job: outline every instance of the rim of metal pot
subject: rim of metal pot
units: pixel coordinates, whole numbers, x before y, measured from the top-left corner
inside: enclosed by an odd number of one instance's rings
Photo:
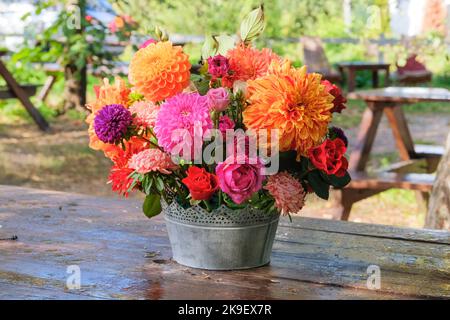
[[[162,206],[165,218],[171,221],[186,224],[201,226],[239,227],[246,226],[252,226],[260,224],[267,224],[279,218],[279,214],[267,213],[264,211],[256,209],[250,206],[240,209],[233,210],[224,205],[210,212],[197,205],[185,209],[179,205],[175,200],[169,205],[163,202],[162,201]]]

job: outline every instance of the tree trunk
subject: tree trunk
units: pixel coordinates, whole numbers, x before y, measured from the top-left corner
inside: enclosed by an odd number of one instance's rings
[[[64,111],[76,108],[80,109],[85,106],[86,102],[87,77],[86,72],[86,66],[80,70],[74,65],[66,65],[64,69],[65,78],[64,99]]]
[[[69,58],[64,67],[65,86],[64,91],[64,104],[62,113],[70,109],[80,109],[84,108],[86,101],[87,77],[86,58],[80,66],[79,56]],[[86,12],[86,0],[79,0],[77,1],[67,1],[67,10],[72,13],[70,21],[67,21],[67,25],[65,30],[66,42],[66,51],[69,52],[71,48],[74,34],[77,35],[84,35],[84,23],[83,23]]]
[[[425,226],[428,228],[443,229],[450,230],[450,132],[448,134],[446,149],[437,169],[436,179],[431,194],[426,222]]]

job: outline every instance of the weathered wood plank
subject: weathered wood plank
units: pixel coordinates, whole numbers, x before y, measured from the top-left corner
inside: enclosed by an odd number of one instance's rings
[[[400,228],[391,226],[362,223],[348,223],[340,221],[309,218],[301,218],[293,220],[292,224],[286,218],[280,222],[280,226],[288,226],[288,227],[326,232],[350,234],[372,237],[381,238],[396,239],[409,240],[415,242],[426,242],[444,244],[450,245],[450,234],[448,231],[440,230],[406,228]]]

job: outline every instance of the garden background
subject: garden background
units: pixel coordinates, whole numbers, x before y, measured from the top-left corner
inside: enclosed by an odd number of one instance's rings
[[[97,195],[116,196],[105,183],[110,163],[102,154],[89,149],[85,118],[87,114],[83,108],[66,108],[63,101],[64,79],[59,78],[45,104],[32,97],[34,103],[52,126],[52,133],[43,133],[39,131],[17,100],[0,100],[0,184],[16,185]],[[325,52],[331,64],[346,61],[376,61],[381,58],[393,64],[403,62],[409,52],[402,44],[400,36],[392,23],[392,0],[354,0],[350,1],[326,0],[265,0],[264,5],[267,24],[264,34],[256,43],[257,47],[269,46],[278,54],[290,58],[296,66],[302,65],[302,50],[298,39],[304,35],[321,37],[325,43]],[[163,26],[169,35],[181,35],[202,36],[211,30],[234,34],[245,13],[260,4],[262,0],[209,1],[193,0],[189,1],[177,0],[156,1],[131,0],[127,1],[88,1],[86,5],[93,10],[106,7],[110,14],[129,16],[140,25],[132,32],[145,38],[151,36],[156,25]],[[351,220],[404,226],[419,227],[423,225],[425,210],[412,191],[390,190],[356,204],[352,212]],[[449,29],[445,22],[428,29],[424,28],[416,36],[419,57],[433,73],[432,87],[450,88]],[[443,145],[449,131],[450,117],[448,105],[420,103],[405,107],[415,143]],[[46,73],[34,66],[36,61],[51,61],[57,59],[58,51],[49,47],[47,52],[37,54],[33,47],[42,35],[38,29],[28,28],[23,44],[13,48],[17,53],[6,63],[18,81],[25,83],[44,84]],[[390,130],[384,119],[376,143],[375,154],[370,163],[371,168],[382,167],[398,160]],[[335,117],[334,123],[346,129],[350,139],[350,151],[364,108],[363,101],[350,101],[344,113]],[[333,204],[319,200],[310,195],[303,215],[330,218],[329,210]],[[190,54],[192,64],[198,63],[202,44],[200,40],[185,45],[185,51]],[[41,1],[42,11],[67,7],[68,1]],[[371,73],[358,73],[357,82],[359,88],[370,88]],[[70,49],[77,55],[90,55],[92,50],[75,41]],[[115,57],[117,61],[129,62],[134,46],[129,45]],[[93,86],[101,80],[88,73],[87,100],[93,100]],[[103,35],[95,34],[99,37],[94,39],[96,55],[105,50]],[[369,40],[396,39],[396,43],[381,45],[371,44]],[[10,7],[12,1],[0,2],[0,13]],[[0,30],[0,47],[6,46],[5,35]],[[38,19],[42,12],[33,11],[32,15]],[[30,17],[23,11],[24,22]]]

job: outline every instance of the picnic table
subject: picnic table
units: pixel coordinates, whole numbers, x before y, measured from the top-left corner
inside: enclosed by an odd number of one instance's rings
[[[208,271],[184,267],[171,260],[171,251],[164,221],[161,215],[149,221],[141,212],[141,200],[103,198],[84,195],[0,185],[0,257],[0,299],[395,299],[450,298],[450,233],[443,231],[405,229],[386,226],[307,218],[282,219],[279,226],[270,265],[250,270],[230,271]],[[78,267],[81,287],[77,289],[65,287],[69,278]],[[378,267],[380,288],[372,281]]]
[[[415,145],[413,140],[402,108],[406,104],[421,102],[450,102],[450,91],[442,88],[396,87],[387,87],[387,88],[358,91],[348,95],[348,99],[361,99],[365,101],[367,106],[364,112],[357,137],[356,145],[350,155],[349,168],[352,172],[352,182],[338,195],[340,204],[337,214],[343,221],[348,219],[352,206],[356,202],[391,188],[401,188],[419,191],[427,202],[435,178],[433,174],[444,151],[443,147],[437,146]],[[386,170],[370,173],[366,173],[366,167],[376,135],[379,124],[384,113],[387,117],[394,137],[401,162],[389,166]],[[420,167],[425,167],[425,172],[420,173],[414,172]]]
[[[342,75],[347,71],[347,88],[349,93],[355,91],[356,85],[356,75],[357,71],[372,71],[372,84],[373,88],[378,88],[379,84],[379,71],[385,71],[385,77],[384,81],[386,87],[389,82],[389,70],[390,64],[386,63],[369,62],[361,61],[354,61],[350,62],[342,62],[337,64],[339,70]]]
[[[29,97],[35,94],[36,90],[36,85],[20,85],[11,73],[6,67],[6,65],[2,62],[1,57],[6,55],[8,52],[5,50],[0,50],[0,76],[3,77],[7,85],[7,88],[0,88],[0,99],[4,99],[17,98],[22,104],[35,122],[41,130],[46,131],[50,128],[47,122],[35,107],[30,100]]]

